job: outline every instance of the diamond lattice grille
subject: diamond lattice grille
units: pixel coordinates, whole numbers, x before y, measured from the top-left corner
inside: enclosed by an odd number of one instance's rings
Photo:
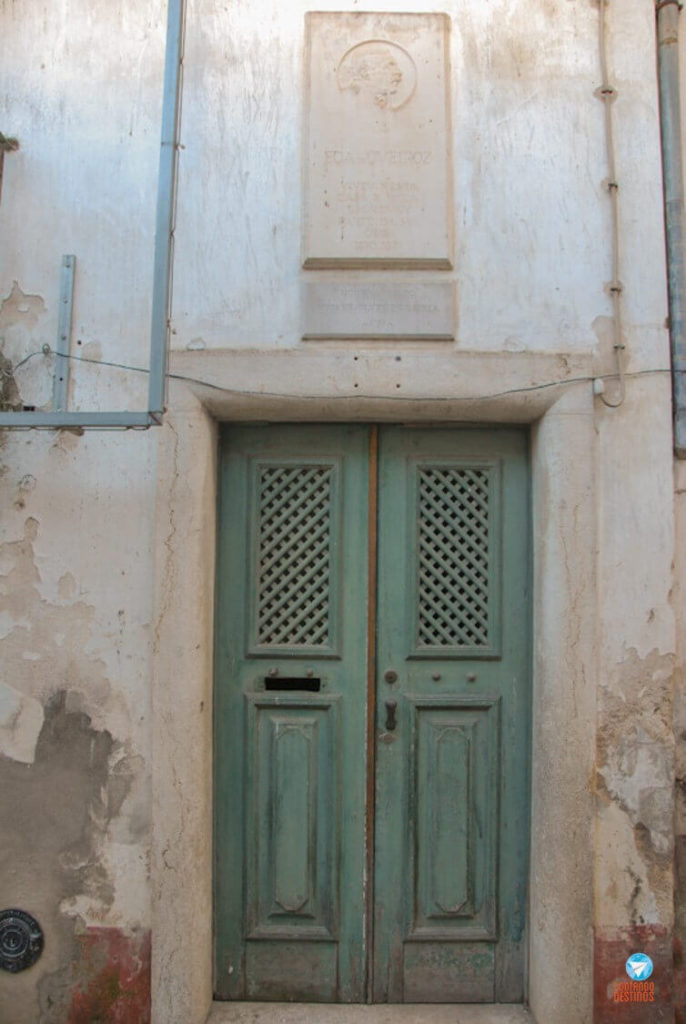
[[[330,522],[332,469],[325,466],[263,466],[260,471],[259,492],[259,528],[257,641],[259,645],[320,646],[329,644],[330,546]]]
[[[489,644],[488,590],[489,580],[489,487],[488,470],[463,468],[437,467],[419,470],[419,645],[432,647],[484,646]]]

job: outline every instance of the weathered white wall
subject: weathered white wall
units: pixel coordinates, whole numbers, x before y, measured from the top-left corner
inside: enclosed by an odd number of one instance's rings
[[[46,948],[38,966],[22,975],[0,977],[0,1020],[13,1024],[68,1020],[71,1011],[92,1012],[116,960],[132,973],[132,1013],[147,1014],[150,916],[150,660],[152,547],[154,538],[155,438],[150,434],[1,433],[2,674],[0,678],[0,729],[3,776],[0,905],[30,909],[46,930]],[[78,356],[138,365],[146,364],[165,14],[158,4],[63,3],[33,5],[1,4],[3,131],[20,139],[20,150],[6,157],[1,205],[0,347],[13,364],[56,340],[61,256],[77,255],[72,350]],[[92,409],[143,408],[147,386],[146,375],[72,364],[71,406]],[[40,406],[51,401],[53,359],[39,354],[17,370],[16,381],[23,402]]]
[[[156,433],[2,433],[1,601],[0,745],[10,830],[0,842],[0,905],[34,907],[51,941],[35,970],[0,980],[0,1022],[63,1021],[75,999],[86,1007],[122,939],[138,964],[138,994],[147,986],[145,940],[152,918],[164,956],[153,953],[157,1020],[201,1020],[209,997],[208,857],[185,874],[181,855],[207,854],[208,748],[189,754],[182,714],[198,741],[208,741],[208,706],[170,707],[164,674],[172,672],[171,638],[194,667],[193,693],[206,696],[211,630],[211,541],[194,531],[198,575],[164,576],[183,540],[178,528],[211,529],[212,416],[219,418],[379,418],[528,421],[535,426],[534,465],[539,517],[550,503],[551,525],[537,549],[537,622],[545,639],[536,646],[540,772],[534,790],[534,816],[550,851],[575,843],[594,864],[587,891],[574,875],[574,939],[580,962],[560,1007],[564,943],[554,937],[571,914],[571,896],[541,899],[561,863],[533,855],[532,953],[539,964],[532,993],[544,1024],[590,1021],[591,925],[595,924],[598,1016],[610,1005],[603,987],[623,971],[622,945],[645,940],[666,972],[673,914],[671,877],[673,792],[672,677],[675,649],[673,492],[653,5],[643,0],[607,4],[610,76],[619,93],[613,107],[619,182],[624,324],[628,370],[626,402],[614,412],[592,398],[590,376],[612,372],[611,229],[598,52],[598,6],[590,0],[451,0],[438,6],[451,15],[455,270],[437,276],[456,285],[456,343],[302,343],[301,283],[332,272],[301,271],[301,149],[305,10],[436,10],[430,0],[363,3],[189,0],[172,317],[173,371],[223,387],[180,398],[162,439]],[[147,363],[164,28],[162,4],[74,0],[28,5],[0,1],[0,88],[7,97],[0,132],[19,137],[20,150],[5,157],[0,220],[0,349],[13,365],[56,339],[60,258],[77,255],[73,354],[140,367]],[[71,405],[87,409],[145,408],[146,374],[73,363]],[[74,781],[74,803],[64,811],[74,824],[40,854],[31,812],[47,812],[41,779]],[[571,737],[599,731],[595,769],[590,746],[575,769],[576,812],[559,800],[566,772],[556,687],[563,687]],[[16,385],[25,404],[47,405],[52,387],[53,358],[39,355],[16,370]],[[579,377],[568,402],[541,390],[482,403],[478,396]],[[199,941],[190,957],[174,956],[170,935],[189,920]],[[103,753],[88,788],[80,743],[87,740]],[[173,478],[175,450],[199,478]],[[155,831],[152,839],[150,812],[155,764]],[[205,505],[187,507],[197,484]],[[203,610],[191,617],[183,602],[200,601]],[[75,757],[59,760],[71,736]],[[86,962],[86,940],[101,958]]]
[[[465,2],[441,5],[452,15],[451,51],[454,140],[454,200],[460,349],[595,351],[611,308],[602,288],[609,279],[609,209],[603,182],[607,177],[602,104],[593,94],[599,82],[597,7],[593,2],[553,3],[497,0],[481,4]],[[177,251],[189,253],[188,265],[175,281],[175,347],[204,342],[208,346],[291,346],[299,341],[301,128],[305,10],[337,10],[341,3],[242,1],[206,10],[201,0],[189,6],[179,218]],[[628,259],[624,268],[629,336],[641,324],[640,347],[648,360],[661,351],[664,295],[658,144],[651,6],[637,2],[625,4],[612,20],[610,38],[618,97],[616,113],[630,129],[616,136],[628,244],[642,259]],[[435,11],[434,2],[354,3],[353,10]]]

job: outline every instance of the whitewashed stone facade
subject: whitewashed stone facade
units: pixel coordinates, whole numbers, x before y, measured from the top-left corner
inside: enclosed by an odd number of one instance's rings
[[[211,1005],[212,654],[217,423],[234,420],[530,423],[534,542],[534,688],[529,1000],[538,1024],[585,1024],[615,1019],[610,987],[635,945],[652,954],[659,984],[654,1020],[686,1020],[680,948],[685,902],[675,902],[675,841],[683,874],[686,469],[673,459],[654,5],[646,0],[605,5],[617,175],[626,397],[618,409],[606,406],[593,381],[603,377],[607,400],[616,400],[612,296],[612,222],[598,42],[599,6],[589,0],[309,3],[304,0],[188,0],[174,256],[169,399],[164,426],[143,432],[0,432],[2,676],[0,680],[0,907],[30,908],[46,931],[46,950],[35,968],[0,976],[0,1020],[5,1024],[74,1021],[95,1010],[108,977],[118,979],[103,1020],[201,1024]],[[3,133],[20,141],[5,157],[0,206],[0,338],[4,402],[50,408],[57,328],[61,255],[76,254],[70,409],[145,409],[155,202],[165,31],[163,4],[125,0],[28,5],[1,3]],[[371,143],[375,123],[404,99],[396,70],[389,92],[373,93],[367,127],[342,121],[341,142],[312,88],[338,10],[347,51],[360,44],[351,14],[413,13],[424,26],[441,87],[424,99],[432,130],[408,123],[390,145]],[[380,152],[394,171],[383,177],[350,175],[328,219],[320,138],[331,165]],[[336,234],[352,196],[360,232],[380,203],[384,245],[373,226],[367,255]],[[431,196],[423,217],[411,198],[413,185]],[[340,89],[353,89],[354,68]]]

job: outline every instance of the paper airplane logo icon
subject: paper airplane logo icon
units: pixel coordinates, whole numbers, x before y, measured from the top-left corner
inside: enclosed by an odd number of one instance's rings
[[[632,980],[643,981],[650,977],[653,971],[653,963],[650,957],[643,953],[637,953],[631,955],[626,962],[626,970],[627,974]]]

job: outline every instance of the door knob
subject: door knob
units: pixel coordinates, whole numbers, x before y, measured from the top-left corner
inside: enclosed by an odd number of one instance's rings
[[[385,701],[386,715],[386,720],[385,727],[387,731],[394,731],[396,727],[396,715],[397,703],[395,700]]]
[[[397,672],[392,669],[388,669],[384,675],[384,679],[388,684],[392,684],[396,682],[398,677]]]

